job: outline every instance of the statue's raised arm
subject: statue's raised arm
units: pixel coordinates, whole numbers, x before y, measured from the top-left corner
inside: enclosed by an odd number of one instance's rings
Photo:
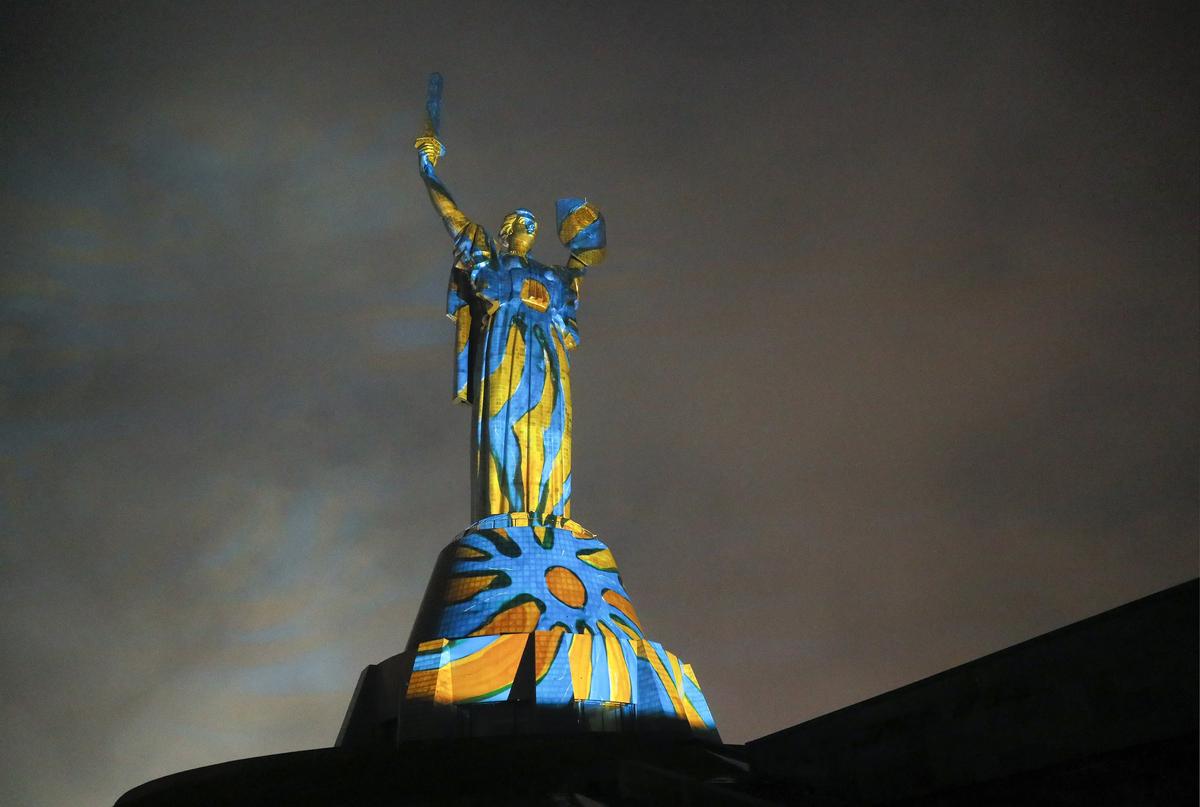
[[[445,147],[435,136],[428,135],[418,138],[413,145],[418,151],[419,169],[434,208],[439,214],[452,238],[457,238],[472,222],[459,208],[448,190],[436,174],[435,168],[438,160],[445,154]]]
[[[471,221],[461,210],[435,173],[436,162],[446,151],[436,136],[427,133],[414,142],[419,154],[420,173],[432,203],[453,240],[454,256],[447,293],[447,315],[456,323],[456,346],[455,399],[464,403],[473,403],[476,384],[471,376],[471,353],[472,337],[483,324],[480,318],[479,304],[484,302],[483,296],[476,293],[475,281],[479,271],[492,267],[496,253],[492,240],[483,227]]]
[[[446,151],[438,136],[440,117],[442,78],[440,74],[434,72],[430,77],[427,95],[425,128],[422,136],[417,138],[414,145],[418,152],[419,171],[433,205],[454,242],[458,263],[465,268],[482,261],[490,260],[496,254],[491,240],[484,229],[469,219],[458,206],[447,188],[436,174],[436,165]]]
[[[458,206],[448,190],[435,173],[436,162],[445,152],[444,146],[435,136],[422,136],[414,144],[419,153],[420,173],[428,192],[430,199],[454,242],[455,254],[463,269],[489,260],[495,255],[495,249],[489,236],[484,228],[469,219]]]

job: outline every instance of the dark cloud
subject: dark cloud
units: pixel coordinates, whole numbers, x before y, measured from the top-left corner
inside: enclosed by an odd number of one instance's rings
[[[3,60],[2,490],[3,802],[39,804],[101,803],[149,777],[214,761],[331,743],[359,670],[403,645],[438,549],[467,524],[466,412],[449,403],[451,330],[441,314],[449,249],[415,175],[411,147],[428,70],[446,74],[444,174],[464,208],[487,225],[518,204],[549,216],[554,198],[579,193],[598,202],[610,221],[611,259],[588,279],[576,363],[576,517],[610,541],[648,630],[694,663],[727,740],[748,740],[1191,577],[1197,568],[1197,179],[1195,10],[1135,4],[1095,6],[693,4],[687,13],[639,4],[485,5],[180,4],[40,5],[0,24]]]

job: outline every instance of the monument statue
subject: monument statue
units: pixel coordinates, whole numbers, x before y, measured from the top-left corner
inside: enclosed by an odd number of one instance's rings
[[[717,739],[716,727],[692,667],[645,634],[610,550],[599,538],[571,518],[571,447],[572,413],[569,354],[579,343],[576,314],[583,274],[605,256],[604,220],[595,206],[577,197],[557,201],[557,235],[569,252],[565,265],[543,264],[532,256],[539,220],[523,207],[507,215],[494,237],[463,213],[435,171],[446,150],[438,137],[442,81],[437,73],[430,78],[425,132],[416,141],[421,179],[454,244],[447,312],[456,324],[455,399],[472,404],[471,525],[440,554],[404,653],[365,670],[337,744],[368,745],[384,735],[400,739],[490,734],[606,731],[672,733]]]
[[[453,242],[454,258],[448,293],[447,313],[456,323],[455,400],[473,405],[471,497],[473,521],[490,515],[517,512],[570,518],[572,412],[569,353],[580,342],[576,320],[580,283],[587,269],[603,260],[605,249],[604,219],[596,208],[580,198],[557,201],[558,235],[570,252],[565,266],[542,264],[530,254],[538,232],[538,220],[528,209],[519,208],[505,216],[496,239],[464,214],[434,170],[446,150],[436,134],[440,108],[441,78],[435,74],[430,87],[425,135],[416,140],[421,178]]]

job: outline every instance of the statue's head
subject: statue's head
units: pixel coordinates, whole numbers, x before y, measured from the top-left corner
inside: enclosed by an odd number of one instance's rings
[[[518,208],[506,216],[499,231],[500,245],[501,251],[523,257],[530,251],[535,241],[538,224],[536,218],[528,209]]]

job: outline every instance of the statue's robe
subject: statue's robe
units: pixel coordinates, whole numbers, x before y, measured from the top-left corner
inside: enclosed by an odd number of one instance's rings
[[[456,322],[455,398],[473,406],[472,519],[512,512],[530,512],[545,517],[570,517],[572,411],[568,352],[579,344],[576,317],[579,283],[587,264],[577,257],[581,254],[596,264],[603,255],[603,219],[584,200],[564,200],[559,204],[560,238],[573,251],[567,267],[543,265],[532,258],[499,253],[493,240],[480,226],[470,223],[455,237],[455,259],[448,292],[447,314]],[[563,237],[564,232],[583,237]]]

